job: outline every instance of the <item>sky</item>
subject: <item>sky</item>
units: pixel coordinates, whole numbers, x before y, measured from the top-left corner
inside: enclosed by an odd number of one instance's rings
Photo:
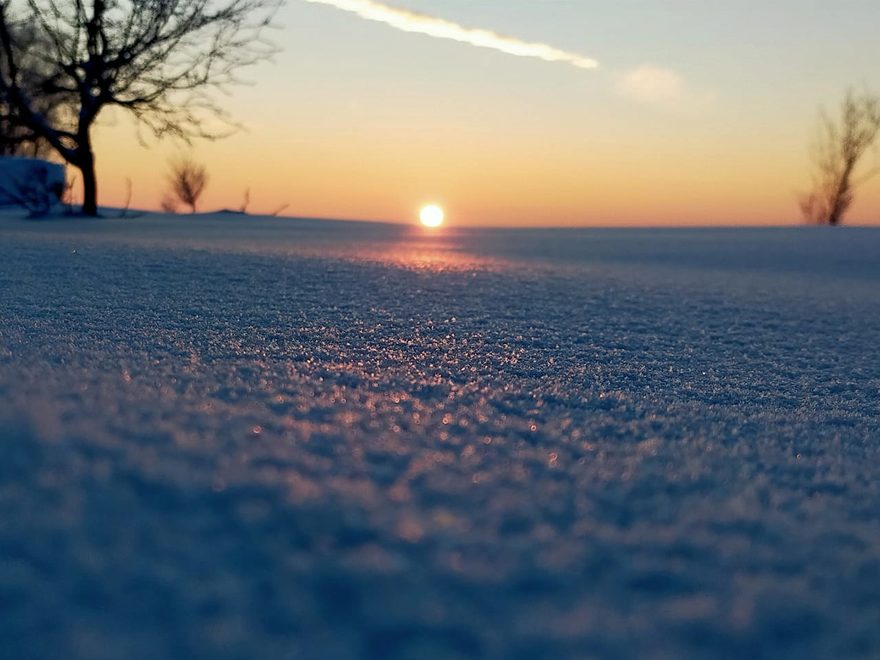
[[[240,208],[248,190],[250,212],[299,216],[414,222],[423,204],[441,204],[451,225],[472,226],[780,225],[800,223],[797,194],[809,186],[809,151],[820,107],[835,111],[848,87],[880,89],[880,3],[875,0],[420,0],[286,0],[268,37],[282,49],[273,59],[239,74],[246,83],[215,97],[244,128],[224,140],[191,144],[140,138],[130,119],[117,109],[104,112],[95,135],[101,202],[107,206],[125,204],[130,179],[132,208],[159,208],[169,160],[186,153],[207,166],[211,178],[201,208]],[[880,225],[880,180],[877,176],[860,190],[848,222]]]

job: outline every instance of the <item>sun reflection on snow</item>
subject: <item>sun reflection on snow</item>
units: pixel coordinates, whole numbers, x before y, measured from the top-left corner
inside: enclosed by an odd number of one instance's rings
[[[470,270],[492,270],[502,268],[505,262],[501,259],[468,251],[454,240],[433,236],[420,241],[412,238],[375,246],[375,250],[364,250],[362,255],[377,258],[386,264],[414,270],[421,270],[435,272],[458,272]]]

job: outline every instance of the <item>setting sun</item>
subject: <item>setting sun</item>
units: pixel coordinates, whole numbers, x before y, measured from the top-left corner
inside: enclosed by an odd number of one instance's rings
[[[435,228],[441,226],[443,223],[445,218],[445,214],[442,208],[436,205],[427,205],[421,209],[419,217],[422,225],[426,227]]]

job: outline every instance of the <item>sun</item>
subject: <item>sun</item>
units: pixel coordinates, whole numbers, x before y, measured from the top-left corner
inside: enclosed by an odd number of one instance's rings
[[[433,228],[440,227],[443,223],[445,218],[445,214],[442,208],[437,205],[431,204],[423,207],[420,211],[419,218],[422,225],[426,227]]]

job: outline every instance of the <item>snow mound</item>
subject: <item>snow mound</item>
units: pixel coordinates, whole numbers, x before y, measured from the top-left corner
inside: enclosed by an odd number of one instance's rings
[[[35,158],[15,157],[0,157],[0,206],[27,206],[31,204],[46,205],[46,212],[54,205],[58,205],[65,186],[65,168],[59,164]]]

